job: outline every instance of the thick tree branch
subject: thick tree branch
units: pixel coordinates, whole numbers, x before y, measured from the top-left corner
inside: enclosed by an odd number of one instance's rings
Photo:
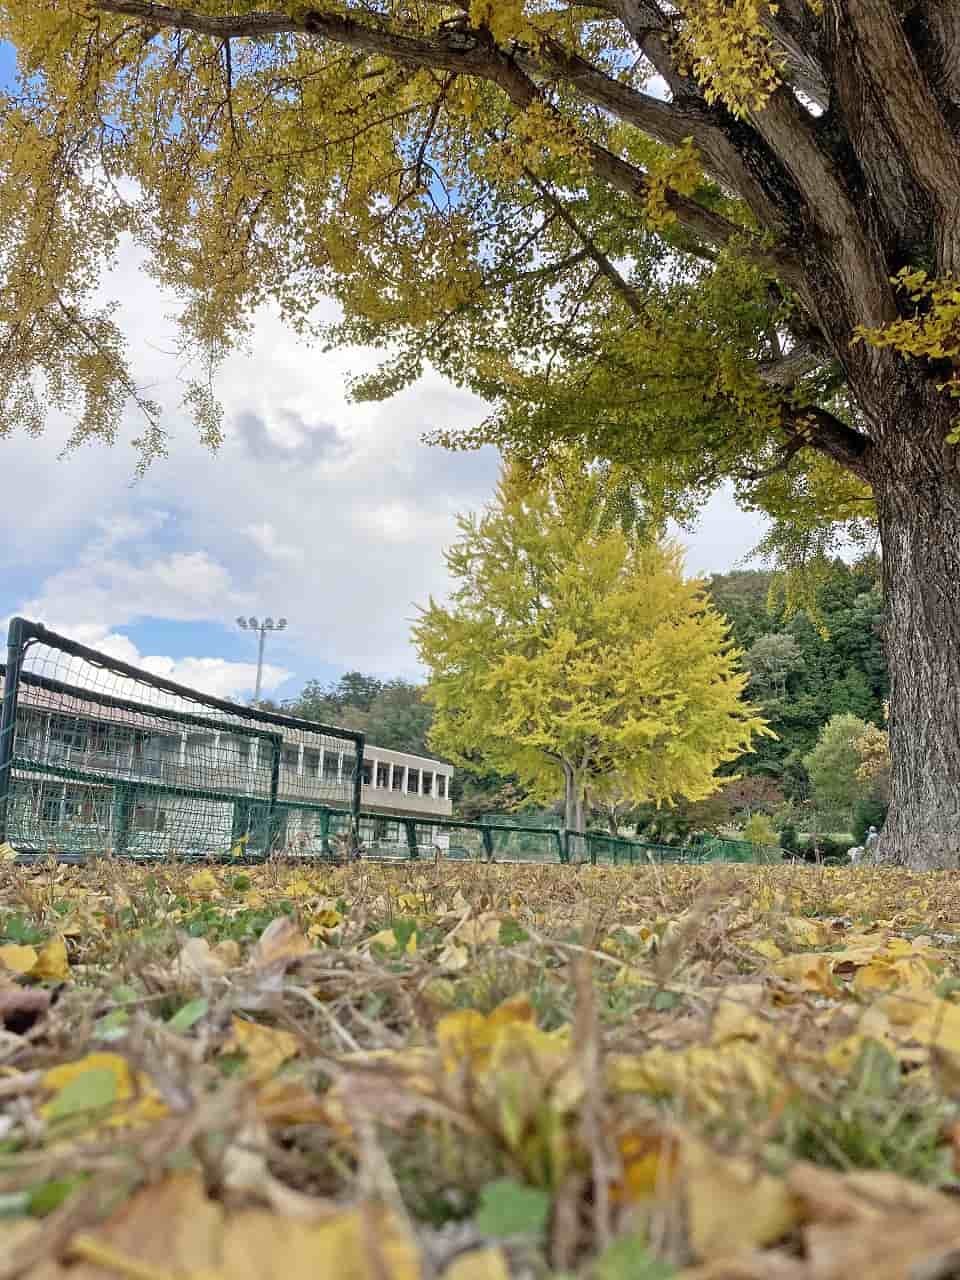
[[[861,324],[877,327],[894,318],[896,311],[889,279],[889,269],[878,245],[868,233],[852,196],[845,186],[834,160],[822,149],[816,135],[814,123],[787,88],[780,87],[751,118],[755,127],[788,172],[809,211],[806,219],[833,242],[832,254],[840,266],[839,283],[846,292],[845,310]]]
[[[785,388],[792,387],[798,381],[823,365],[827,358],[821,347],[812,343],[800,343],[793,347],[790,351],[774,360],[762,362],[759,368],[760,377],[768,385]]]
[[[834,22],[847,36],[846,53],[854,60],[860,75],[871,88],[873,106],[890,130],[915,179],[930,198],[939,216],[939,268],[946,273],[960,268],[960,151],[931,84],[920,66],[892,0],[827,0],[827,22]]]
[[[261,40],[278,33],[299,33],[325,39],[367,53],[380,54],[409,65],[477,76],[497,84],[521,111],[540,99],[538,87],[514,60],[493,44],[487,32],[458,25],[445,27],[432,37],[413,37],[379,26],[370,26],[342,15],[307,9],[296,16],[266,12],[227,17],[203,15],[184,8],[155,3],[150,0],[92,0],[98,11],[133,17],[157,29],[189,30],[223,39],[247,37]],[[750,239],[741,227],[676,192],[667,192],[666,203],[682,226],[716,246],[725,246],[735,239]],[[595,173],[624,194],[643,204],[649,191],[645,175],[617,155],[589,139],[584,139]],[[783,252],[756,249],[751,255],[748,243],[744,252],[774,269],[796,276],[799,265]]]
[[[787,0],[777,5],[777,12],[766,17],[765,24],[774,40],[786,59],[786,77],[792,86],[822,109],[828,107],[830,94],[826,76],[822,63],[817,20],[806,0]]]
[[[615,12],[650,64],[666,83],[676,102],[687,96],[697,98],[701,97],[699,87],[692,79],[679,73],[670,47],[670,28],[668,20],[655,0],[610,0],[610,4],[603,6]]]
[[[672,102],[654,97],[616,79],[556,41],[548,41],[537,55],[521,55],[519,61],[533,78],[550,75],[576,88],[586,100],[665,145],[676,147],[691,137],[702,156],[707,174],[745,200],[759,220],[771,231],[780,232],[784,229],[782,217],[722,126],[724,115],[720,109],[709,107],[701,96],[686,95]],[[754,144],[759,148],[763,145],[758,136]]]
[[[943,96],[953,108],[954,120],[956,125],[956,110],[960,105],[960,6],[940,0],[925,0],[916,7],[920,25],[919,37],[922,43],[922,57],[935,91]]]
[[[784,406],[783,426],[792,436],[800,436],[804,444],[822,453],[863,480],[869,481],[868,463],[871,443],[867,438],[849,427],[837,417],[818,406]]]

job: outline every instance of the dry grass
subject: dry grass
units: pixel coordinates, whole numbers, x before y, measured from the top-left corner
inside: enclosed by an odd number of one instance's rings
[[[148,868],[102,862],[85,868],[0,868],[0,1245],[0,1276],[163,1279],[233,1275],[231,1232],[289,1230],[289,1260],[268,1248],[250,1275],[331,1274],[384,1280],[569,1275],[614,1280],[672,1275],[837,1280],[852,1258],[882,1280],[935,1264],[960,1245],[960,1211],[952,1206],[960,1072],[960,886],[954,877],[868,869],[655,867],[631,870],[484,866]],[[342,1261],[317,1270],[317,1232],[337,1229]],[[197,1223],[206,1216],[220,1234],[172,1241],[178,1221]],[[896,1224],[898,1245],[878,1255],[879,1221]],[[164,1205],[172,1236],[146,1229]]]

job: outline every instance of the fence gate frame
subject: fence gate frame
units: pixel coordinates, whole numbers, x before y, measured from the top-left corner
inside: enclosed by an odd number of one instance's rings
[[[353,842],[359,841],[359,819],[362,797],[365,734],[359,732],[233,702],[210,695],[155,674],[87,646],[19,616],[9,623],[6,664],[0,664],[0,674],[3,678],[3,696],[0,705],[0,845],[8,841],[10,804],[13,792],[18,713],[21,689],[33,685],[83,700],[103,703],[212,729],[232,728],[243,735],[271,743],[269,791],[265,797],[267,845],[269,852],[283,811],[302,806],[286,802],[279,797],[283,740],[281,729],[353,743],[353,758],[349,777],[350,799],[348,826]],[[34,644],[43,644],[101,670],[108,671],[209,711],[243,720],[251,727],[219,725],[213,717],[160,708],[128,698],[117,698],[34,674],[24,669],[24,659]],[[121,777],[110,781],[120,794],[129,781]],[[218,798],[236,803],[250,797],[224,794]],[[306,801],[302,808],[315,811],[320,805]]]

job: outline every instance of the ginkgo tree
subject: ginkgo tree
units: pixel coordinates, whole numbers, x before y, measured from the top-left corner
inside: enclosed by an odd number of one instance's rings
[[[455,586],[449,606],[432,601],[413,628],[419,654],[430,675],[425,696],[435,709],[430,745],[457,763],[515,774],[533,798],[550,803],[563,794],[566,828],[583,831],[585,791],[602,798],[607,787],[637,803],[702,799],[718,789],[717,767],[738,758],[765,726],[742,696],[747,679],[723,618],[709,605],[701,582],[683,577],[681,552],[675,545],[649,537],[636,522],[612,521],[602,472],[581,472],[570,460],[536,479],[516,464],[503,474],[494,503],[480,515],[460,518],[461,537],[446,555]]]
[[[0,98],[0,429],[40,429],[50,405],[74,410],[77,441],[113,437],[131,397],[140,406],[144,460],[166,447],[160,410],[134,381],[104,275],[125,235],[142,244],[158,282],[181,297],[182,342],[196,356],[185,394],[211,444],[222,432],[213,384],[217,363],[267,301],[308,334],[319,298],[334,297],[343,314],[323,340],[381,345],[385,365],[356,390],[382,396],[413,381],[427,362],[491,402],[490,418],[457,442],[493,441],[536,461],[568,442],[632,471],[650,511],[683,517],[726,478],[745,502],[774,516],[776,540],[802,562],[833,533],[878,524],[882,545],[890,689],[891,804],[880,853],[919,867],[960,863],[960,460],[957,426],[960,338],[960,6],[940,0],[309,0],[0,0],[0,37],[16,46],[19,73]]]

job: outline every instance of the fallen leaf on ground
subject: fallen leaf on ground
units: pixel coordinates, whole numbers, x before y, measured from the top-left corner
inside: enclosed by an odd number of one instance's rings
[[[70,977],[70,971],[65,942],[60,938],[52,941],[43,946],[39,951],[36,963],[30,972],[31,977],[43,980],[64,981]]]
[[[510,1280],[510,1274],[505,1255],[500,1248],[488,1248],[469,1252],[458,1257],[443,1271],[442,1280]]]
[[[312,950],[310,943],[294,920],[287,916],[281,916],[271,922],[263,932],[250,955],[250,964],[252,968],[285,967]]]
[[[231,1035],[224,1047],[224,1052],[241,1052],[246,1055],[253,1080],[267,1080],[287,1061],[299,1052],[300,1044],[296,1037],[289,1032],[233,1016]]]
[[[701,1259],[707,1260],[734,1254],[752,1247],[774,1243],[791,1231],[800,1221],[800,1202],[784,1180],[760,1171],[745,1159],[721,1157],[699,1142],[687,1139],[681,1145],[681,1174],[684,1184],[688,1233],[692,1251]]]
[[[33,946],[10,943],[0,946],[0,969],[23,975],[30,974],[38,961],[38,952]]]
[[[112,1126],[140,1124],[165,1116],[168,1110],[147,1076],[142,1073],[135,1075],[126,1059],[117,1054],[95,1052],[75,1061],[51,1068],[44,1073],[41,1082],[42,1088],[53,1096],[40,1107],[40,1114],[50,1123],[77,1117]]]
[[[305,1222],[264,1209],[250,1208],[231,1213],[207,1198],[200,1177],[188,1173],[171,1175],[139,1192],[99,1228],[74,1237],[63,1253],[73,1264],[45,1263],[25,1273],[23,1280],[139,1280],[149,1275],[152,1280],[315,1280],[420,1280],[422,1271],[418,1250],[394,1213],[369,1204],[342,1210],[320,1222]]]

